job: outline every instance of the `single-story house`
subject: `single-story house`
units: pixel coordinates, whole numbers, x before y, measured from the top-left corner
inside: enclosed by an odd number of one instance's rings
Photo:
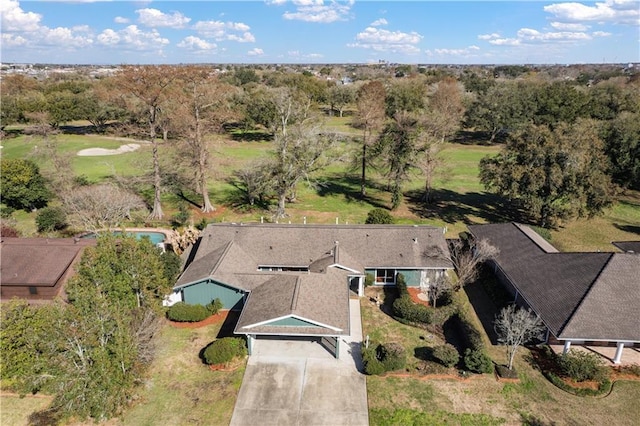
[[[474,225],[467,227],[475,240],[485,239],[499,250],[499,254],[491,262],[498,278],[511,293],[516,303],[529,308],[540,318],[547,328],[546,341],[552,344],[562,343],[566,354],[572,344],[585,345],[604,345],[617,347],[613,363],[620,363],[624,346],[640,347],[640,255],[632,253],[578,252],[560,252],[528,226],[516,223]]]
[[[254,339],[264,336],[284,338],[295,336],[329,340],[335,347],[335,355],[339,353],[339,336],[349,335],[349,298],[351,294],[363,296],[365,276],[369,273],[376,285],[394,285],[398,272],[403,274],[409,287],[424,284],[453,268],[442,228],[423,226],[355,225],[213,224],[209,224],[186,256],[186,266],[168,298],[168,305],[180,301],[192,304],[207,304],[217,298],[222,301],[224,308],[242,311],[234,332],[247,335],[250,352]]]
[[[74,266],[80,258],[85,247],[95,245],[97,241],[90,239],[58,238],[16,238],[2,237],[0,241],[0,300],[5,301],[15,298],[25,299],[31,302],[51,301],[58,296],[64,297],[64,285],[74,272]]]

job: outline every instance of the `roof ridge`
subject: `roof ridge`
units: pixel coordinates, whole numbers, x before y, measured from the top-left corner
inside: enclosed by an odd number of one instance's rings
[[[568,318],[558,331],[558,336],[560,336],[566,328],[572,321],[575,315],[583,304],[586,299],[593,289],[596,283],[599,279],[605,269],[606,269],[613,258],[615,253],[609,253],[608,252],[609,256],[607,260],[600,269],[598,273],[594,278],[590,284],[587,290],[584,292],[579,301],[569,315]]]
[[[226,256],[234,242],[233,240],[230,240],[227,244],[223,252],[216,262],[213,266],[209,274],[210,276],[214,274],[214,273],[220,265]]]

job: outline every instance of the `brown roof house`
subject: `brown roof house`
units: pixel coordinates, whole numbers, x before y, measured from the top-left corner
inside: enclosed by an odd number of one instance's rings
[[[467,227],[474,238],[487,240],[499,249],[499,253],[492,262],[498,278],[512,294],[516,303],[532,309],[547,326],[547,342],[558,341],[564,343],[564,353],[574,344],[595,345],[617,345],[617,350],[613,362],[620,363],[624,346],[640,346],[640,255],[632,253],[576,252],[560,252],[529,227],[515,223],[476,225]]]
[[[339,353],[339,336],[349,335],[349,293],[363,296],[365,274],[371,274],[376,285],[394,285],[398,273],[402,273],[409,286],[418,286],[453,268],[442,229],[428,226],[339,225],[211,224],[203,232],[187,256],[186,266],[167,301],[169,305],[178,301],[194,304],[207,304],[218,297],[226,309],[242,310],[234,332],[247,335],[250,352],[253,340],[262,337],[299,337],[328,339],[334,346],[336,358]]]
[[[32,302],[50,301],[57,297],[64,295],[63,289],[66,282],[74,272],[73,266],[80,259],[83,249],[90,245],[95,245],[95,240],[87,239],[57,238],[14,238],[2,237],[0,244],[0,297],[2,301],[18,298],[26,299]]]

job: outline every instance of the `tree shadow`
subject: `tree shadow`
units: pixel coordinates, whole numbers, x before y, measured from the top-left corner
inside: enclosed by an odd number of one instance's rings
[[[446,189],[435,189],[433,193],[433,201],[426,203],[423,199],[423,191],[415,190],[405,193],[407,203],[411,212],[422,218],[429,219],[441,219],[448,223],[461,222],[467,224],[475,223],[472,217],[478,217],[492,223],[498,223],[512,221],[517,218],[521,220],[527,215],[514,203],[499,195],[486,192],[479,193],[477,192],[459,193]]]
[[[503,142],[504,137],[500,135],[496,136],[495,140],[491,142],[491,135],[489,132],[479,131],[463,130],[459,130],[454,136],[451,140],[452,142],[464,145],[473,145],[490,146],[499,143]]]
[[[268,211],[272,203],[270,197],[255,198],[253,205],[248,202],[246,192],[242,187],[240,182],[234,178],[229,178],[225,181],[234,189],[225,191],[220,201],[226,205],[237,211],[250,211],[259,210]]]
[[[498,313],[498,309],[486,292],[480,283],[476,281],[464,287],[466,294],[492,345],[498,345],[498,337],[495,331],[493,324],[495,317]]]
[[[616,223],[612,224],[618,229],[623,231],[640,235],[640,226],[634,225],[625,225]]]
[[[366,203],[376,208],[388,209],[384,201],[376,197],[369,195],[362,196],[360,189],[361,182],[359,177],[351,175],[335,175],[328,177],[326,181],[318,185],[316,192],[321,197],[337,195],[342,195],[347,202],[361,202]],[[367,189],[382,190],[376,183],[371,182],[367,182]]]
[[[226,337],[239,337],[234,334],[234,330],[237,323],[239,319],[241,311],[239,310],[229,310],[227,315],[216,337],[218,339]]]

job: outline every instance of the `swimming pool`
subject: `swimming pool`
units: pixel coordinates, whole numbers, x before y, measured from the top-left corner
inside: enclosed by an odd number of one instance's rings
[[[159,244],[164,242],[166,238],[165,234],[161,232],[143,231],[125,231],[125,235],[135,236],[139,240],[143,238],[149,238],[151,242],[155,245]],[[80,238],[96,238],[96,233],[91,233],[83,236]],[[112,231],[113,235],[121,235],[124,233],[121,231]]]

